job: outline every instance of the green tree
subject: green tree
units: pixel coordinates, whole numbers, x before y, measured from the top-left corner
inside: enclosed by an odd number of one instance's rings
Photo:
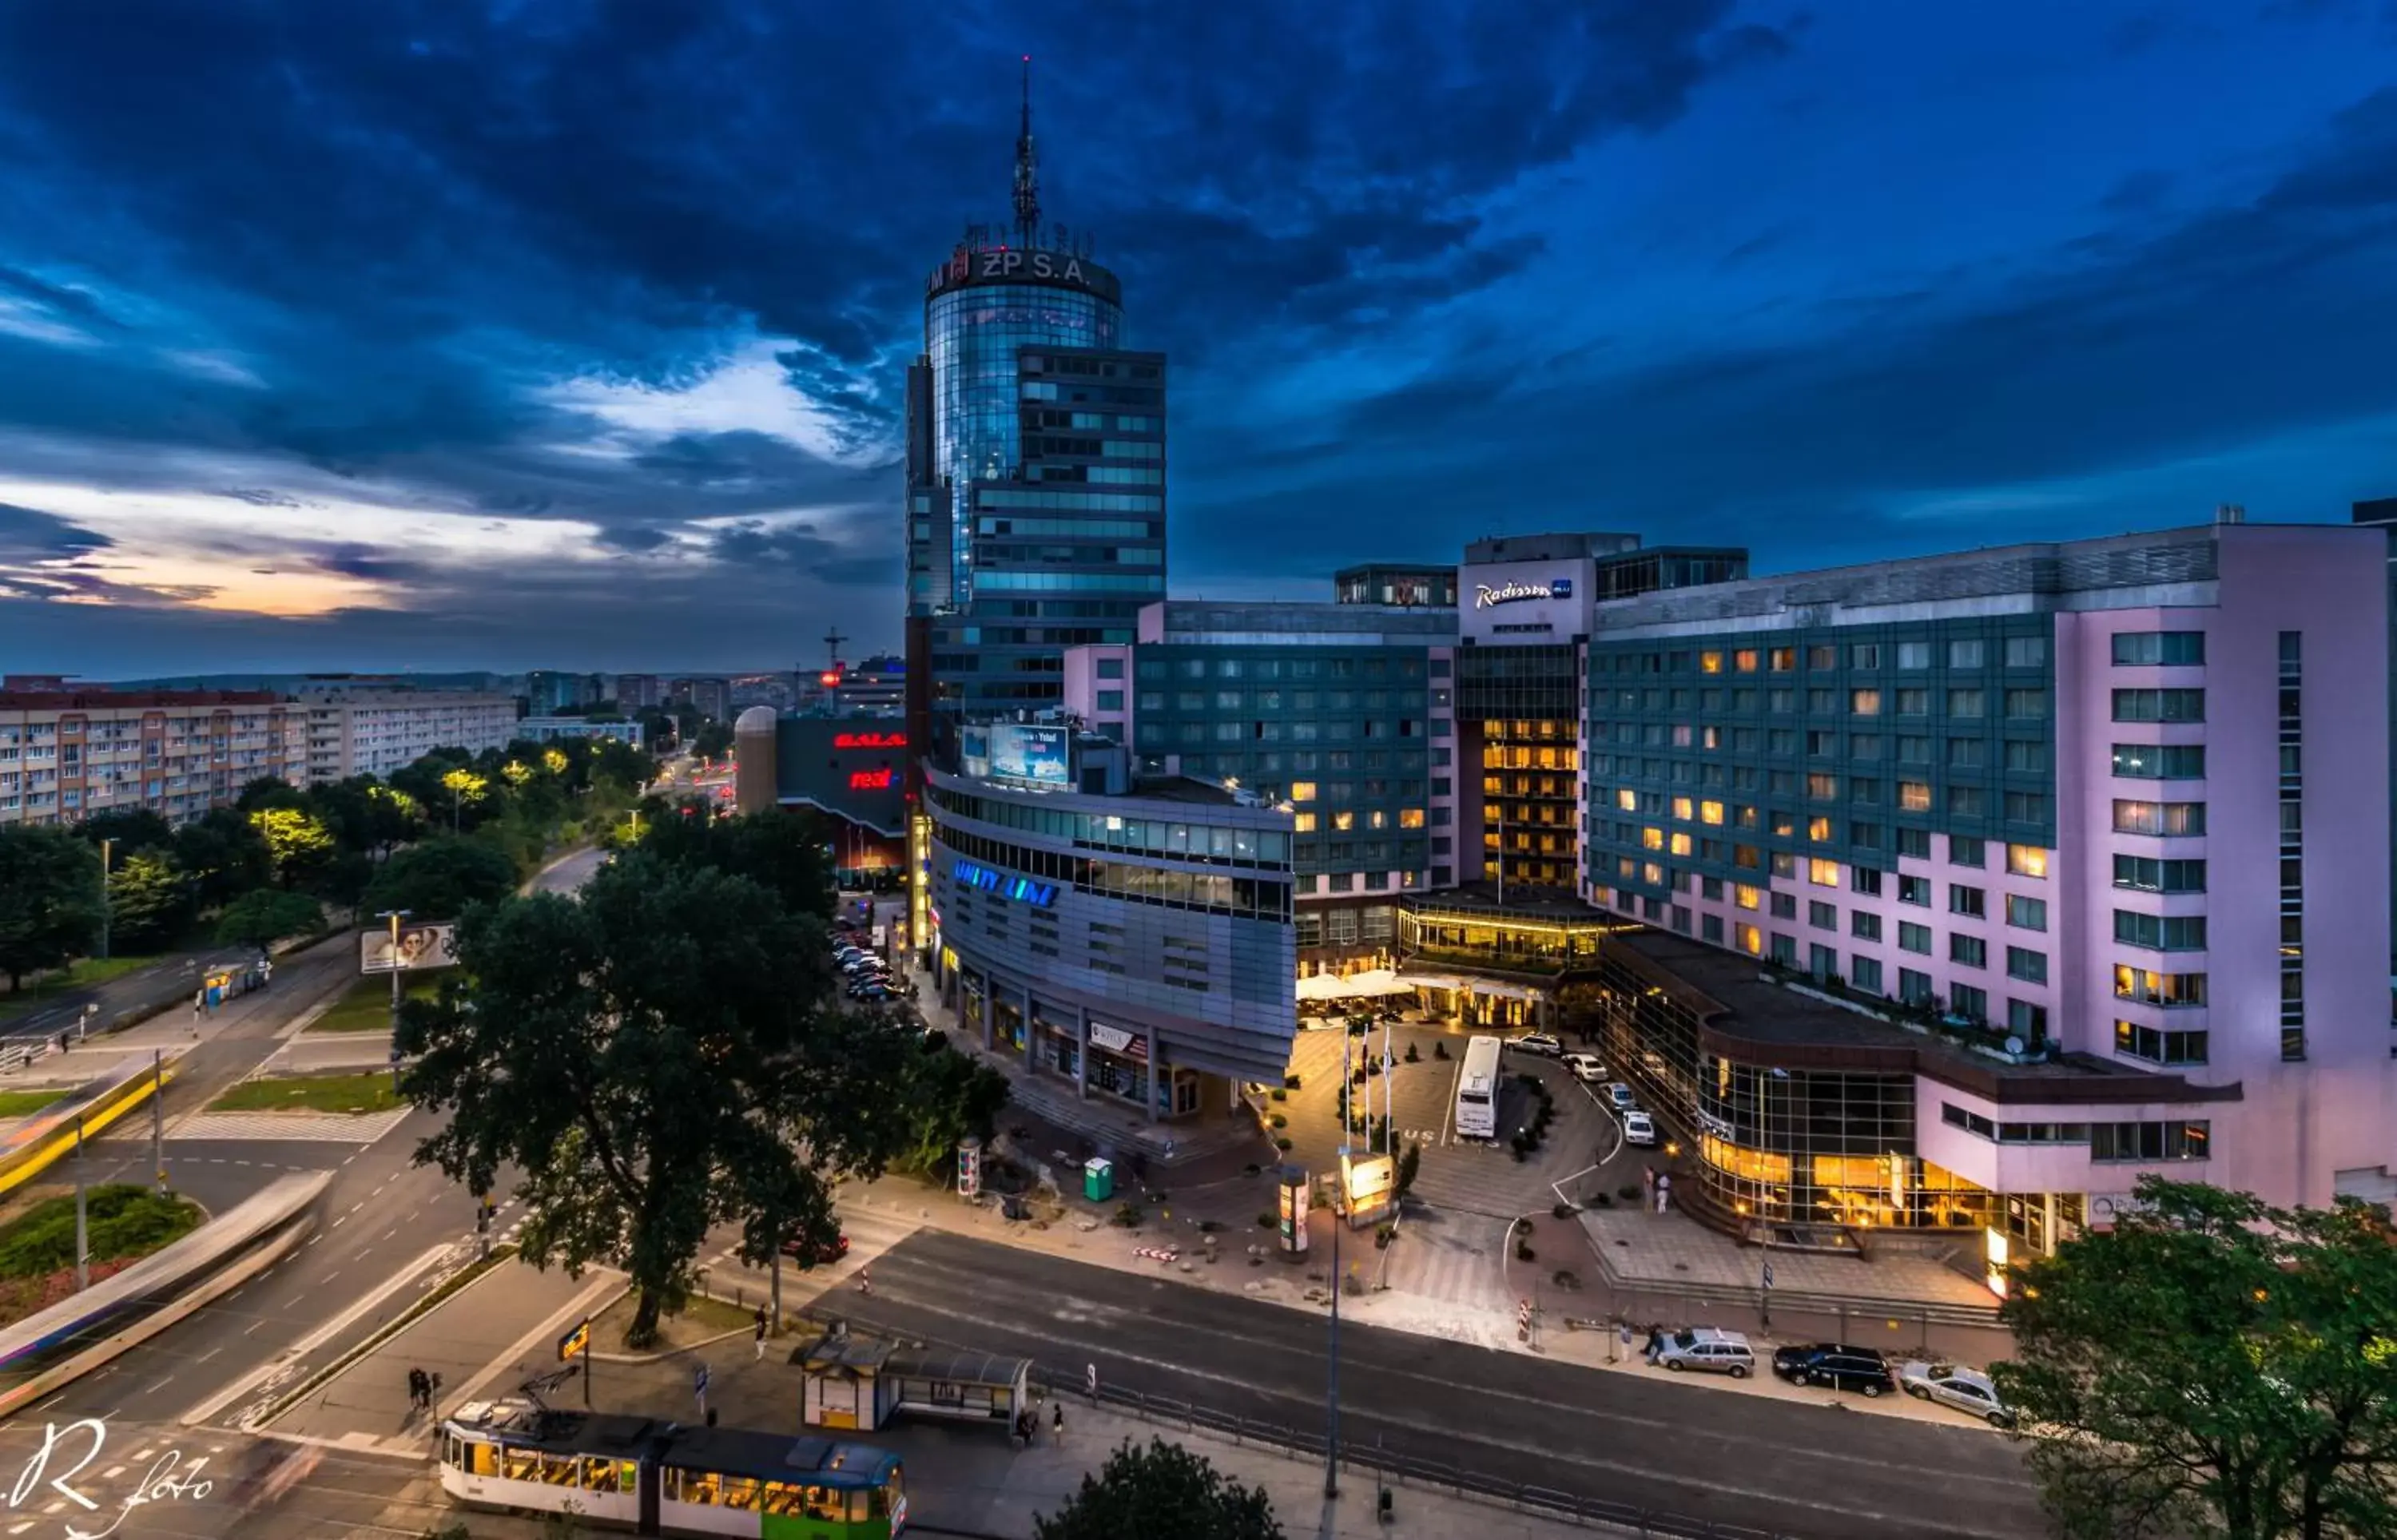
[[[13,989],[20,987],[25,974],[63,965],[75,957],[88,953],[97,940],[101,918],[100,860],[98,851],[65,829],[41,826],[0,826],[0,972],[6,972]]]
[[[711,1226],[739,1218],[743,1256],[761,1264],[795,1234],[827,1241],[835,1232],[827,1174],[879,1174],[904,1141],[909,1038],[842,1010],[819,934],[756,883],[694,865],[665,863],[636,851],[606,866],[576,899],[542,894],[466,911],[456,933],[460,968],[435,999],[406,1002],[396,1046],[412,1059],[401,1089],[416,1105],[449,1115],[416,1155],[482,1191],[504,1166],[522,1170],[523,1254],[538,1266],[611,1263],[628,1271],[639,1294],[627,1343],[650,1344],[662,1311],[687,1297],[699,1248]]]
[[[910,1067],[910,1092],[906,1098],[912,1144],[893,1162],[900,1169],[948,1177],[958,1144],[969,1136],[989,1141],[1008,1098],[1009,1085],[1005,1076],[984,1063],[956,1051],[942,1034],[923,1036],[917,1062]]]
[[[274,888],[258,888],[241,896],[227,906],[219,919],[217,935],[220,944],[265,949],[275,940],[314,932],[325,923],[319,901],[308,895]]]
[[[248,814],[248,821],[264,843],[275,879],[288,889],[322,870],[336,856],[336,843],[323,822],[302,806],[277,805],[255,809]]]
[[[91,815],[76,826],[76,833],[96,846],[104,839],[112,843],[114,857],[120,860],[135,851],[166,851],[173,848],[175,834],[172,827],[163,816],[146,807],[114,808]]]
[[[176,830],[174,841],[176,861],[193,883],[194,900],[203,910],[221,907],[247,891],[267,884],[274,880],[274,865],[265,842],[248,821],[248,816],[233,809],[219,808]]]
[[[691,739],[691,753],[705,760],[721,760],[730,752],[734,742],[733,731],[730,724],[712,720],[703,724]]]
[[[372,913],[404,909],[423,921],[455,920],[472,904],[500,901],[513,892],[518,880],[516,863],[503,852],[479,841],[441,836],[399,852],[380,869],[360,907]]]
[[[193,919],[192,884],[167,850],[136,850],[132,855],[117,856],[108,880],[112,947],[119,950],[136,953],[165,949],[183,933]]]
[[[2244,1193],[2146,1176],[2139,1184],[2140,1211],[2119,1216],[2112,1230],[2078,1236],[2017,1268],[2003,1312],[2019,1356],[1992,1371],[2001,1392],[2030,1431],[2029,1462],[2063,1534],[2094,1539],[2207,1533],[2241,1540],[2397,1534],[2397,1254],[2386,1213],[2348,1200],[2333,1210],[2273,1208]]]
[[[669,812],[657,803],[645,803],[640,850],[669,864],[707,867],[747,878],[770,890],[790,912],[829,923],[836,899],[823,828],[815,816],[776,809],[748,815],[713,816],[703,801],[700,812],[688,816]]]
[[[1394,1175],[1394,1197],[1402,1199],[1409,1193],[1419,1174],[1422,1148],[1420,1141],[1410,1140],[1406,1145],[1397,1161]]]
[[[1224,1477],[1205,1457],[1155,1437],[1145,1450],[1127,1440],[1110,1454],[1097,1476],[1084,1475],[1080,1488],[1057,1514],[1035,1519],[1036,1540],[1119,1540],[1132,1535],[1145,1540],[1284,1540],[1265,1489],[1245,1487]]]
[[[234,808],[246,815],[277,808],[304,809],[309,805],[306,793],[277,777],[260,777],[246,782],[235,799]]]

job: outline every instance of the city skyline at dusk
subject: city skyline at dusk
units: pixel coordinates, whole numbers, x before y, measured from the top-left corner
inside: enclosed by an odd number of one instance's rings
[[[1894,7],[1413,5],[1311,15],[1259,8],[794,15],[736,3],[625,11],[395,6],[357,15],[265,4],[16,10],[0,20],[0,664],[90,677],[304,668],[751,667],[818,657],[828,626],[870,652],[900,644],[904,374],[923,342],[922,281],[970,221],[1006,221],[1019,55],[1031,53],[1044,205],[1124,281],[1129,346],[1173,363],[1172,591],[1214,597],[1327,597],[1332,568],[1360,560],[1452,561],[1470,538],[1555,528],[1640,529],[1656,542],[1751,546],[1759,572],[2201,522],[2224,500],[2259,520],[2344,520],[2349,500],[2397,490],[2385,364],[2397,94],[2383,85],[2395,32],[2375,7],[2279,3],[2214,9],[2030,7],[1978,25]]]

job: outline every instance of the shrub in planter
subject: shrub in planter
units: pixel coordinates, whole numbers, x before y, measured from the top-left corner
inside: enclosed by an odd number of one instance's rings
[[[1290,1091],[1295,1091],[1302,1088],[1302,1077],[1297,1074],[1287,1074],[1284,1080],[1284,1089]]]
[[[1256,1176],[1262,1173],[1263,1167],[1259,1162],[1247,1162],[1244,1168],[1244,1175],[1251,1176]]]
[[[1274,1113],[1269,1120],[1269,1123],[1272,1128],[1279,1130],[1287,1127],[1287,1119],[1285,1115],[1279,1113]]]
[[[1452,1057],[1443,1042],[1436,1042],[1434,1051],[1436,1060],[1445,1061]]]
[[[1552,1206],[1552,1216],[1560,1220],[1572,1217],[1575,1211],[1572,1203],[1560,1201]]]
[[[1270,1094],[1270,1099],[1274,1102],[1279,1103],[1287,1102],[1288,1093],[1285,1089],[1276,1088]]]
[[[1527,1215],[1520,1218],[1516,1227],[1522,1236],[1528,1237],[1535,1231],[1535,1224],[1533,1218]]]
[[[1558,1287],[1570,1291],[1578,1290],[1580,1283],[1577,1274],[1569,1269],[1559,1269],[1552,1276],[1552,1282]]]
[[[1614,1200],[1610,1194],[1602,1191],[1594,1195],[1592,1201],[1593,1206],[1600,1208],[1611,1208]]]
[[[1293,1148],[1292,1140],[1286,1136],[1276,1137],[1274,1142],[1278,1149],[1286,1152]]]
[[[1536,1260],[1534,1249],[1527,1242],[1519,1241],[1516,1250],[1516,1256],[1518,1260],[1527,1263]]]
[[[1407,1045],[1404,1056],[1404,1062],[1411,1064],[1420,1062],[1420,1054],[1416,1044],[1411,1042]]]

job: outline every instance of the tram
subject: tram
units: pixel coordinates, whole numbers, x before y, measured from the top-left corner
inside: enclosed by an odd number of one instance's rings
[[[437,1451],[441,1486],[452,1499],[473,1507],[572,1516],[581,1520],[631,1529],[641,1534],[755,1537],[758,1540],[890,1540],[905,1531],[907,1505],[902,1463],[894,1453],[865,1444],[758,1431],[696,1427],[633,1416],[551,1410],[529,1399],[468,1402],[443,1423]]]

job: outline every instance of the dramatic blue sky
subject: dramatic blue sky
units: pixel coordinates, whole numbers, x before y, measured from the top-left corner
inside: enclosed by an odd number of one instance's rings
[[[1133,342],[1172,354],[1172,580],[1182,593],[1323,597],[1330,568],[1363,557],[1444,559],[1480,534],[1593,526],[1753,547],[1763,569],[2194,521],[2229,499],[2264,519],[2344,519],[2348,499],[2397,490],[2397,7],[2384,0],[2019,0],[1982,7],[1901,0],[1584,0],[833,5],[823,0],[181,0],[0,5],[0,667],[107,674],[281,667],[745,666],[814,659],[827,622],[869,644],[898,641],[898,395],[920,338],[920,277],[969,219],[1004,218],[1020,53],[1035,55],[1046,205],[1125,276]]]

